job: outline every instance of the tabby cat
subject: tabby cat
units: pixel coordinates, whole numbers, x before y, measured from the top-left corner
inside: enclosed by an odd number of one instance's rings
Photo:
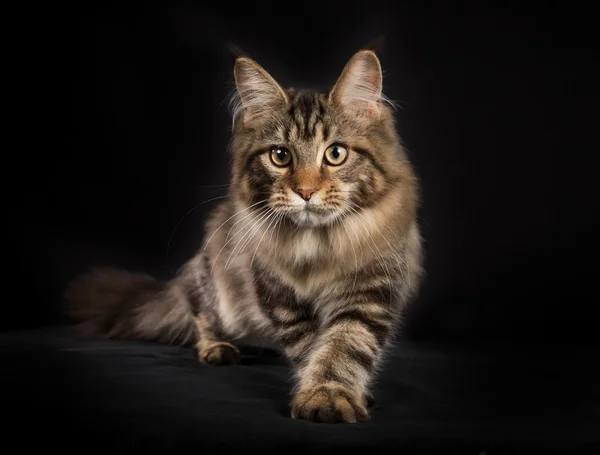
[[[407,304],[416,296],[423,275],[421,239],[416,214],[419,202],[419,183],[395,127],[394,109],[382,93],[382,69],[376,52],[365,47],[352,55],[332,89],[325,93],[282,87],[265,69],[248,56],[238,56],[234,62],[235,94],[233,101],[232,174],[227,198],[208,216],[203,246],[169,282],[160,282],[146,275],[108,268],[91,270],[71,282],[66,293],[67,310],[87,333],[112,338],[193,344],[200,361],[214,366],[240,363],[240,352],[232,342],[257,333],[278,344],[293,367],[296,379],[291,402],[291,417],[319,422],[357,422],[369,419],[373,382]]]

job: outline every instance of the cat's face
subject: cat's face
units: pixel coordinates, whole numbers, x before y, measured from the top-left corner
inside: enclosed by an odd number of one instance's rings
[[[382,103],[381,86],[381,70],[375,54],[366,52],[357,54],[349,63],[332,91],[328,94],[306,91],[283,90],[256,62],[245,60],[236,66],[236,80],[240,97],[238,125],[234,134],[235,171],[234,178],[241,193],[245,194],[248,205],[265,208],[264,212],[273,214],[273,219],[284,218],[301,227],[316,227],[335,223],[345,216],[350,216],[375,203],[390,183],[397,158],[397,141],[390,112]]]

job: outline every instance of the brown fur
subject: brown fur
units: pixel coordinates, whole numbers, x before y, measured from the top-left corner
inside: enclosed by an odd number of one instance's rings
[[[200,361],[217,365],[240,363],[239,351],[232,343],[243,336],[257,334],[278,342],[294,367],[297,381],[293,392],[292,417],[324,422],[357,422],[370,418],[366,408],[374,402],[370,390],[386,349],[392,340],[404,309],[417,293],[423,273],[421,262],[421,242],[416,217],[419,201],[418,182],[395,128],[394,116],[381,91],[382,80],[379,60],[371,50],[355,53],[329,93],[283,89],[263,68],[247,57],[237,58],[234,71],[238,91],[234,103],[234,121],[231,151],[233,158],[232,178],[227,199],[207,219],[204,247],[169,283],[159,283],[149,277],[111,270],[100,270],[76,279],[67,292],[68,309],[89,333],[121,338],[154,339],[165,342],[194,343]],[[339,156],[340,165],[331,164]]]

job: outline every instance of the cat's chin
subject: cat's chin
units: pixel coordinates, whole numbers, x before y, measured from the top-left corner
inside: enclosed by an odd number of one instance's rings
[[[291,218],[294,223],[298,226],[302,228],[314,228],[326,226],[331,224],[338,218],[337,214],[333,212],[327,213],[317,213],[313,211],[303,210],[293,214]]]

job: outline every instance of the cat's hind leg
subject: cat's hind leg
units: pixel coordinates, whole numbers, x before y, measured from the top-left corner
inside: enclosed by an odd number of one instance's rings
[[[203,313],[199,313],[195,318],[195,322],[197,334],[197,340],[195,346],[198,359],[202,362],[211,365],[233,365],[241,363],[240,352],[234,345],[222,339],[218,334],[208,316]]]

